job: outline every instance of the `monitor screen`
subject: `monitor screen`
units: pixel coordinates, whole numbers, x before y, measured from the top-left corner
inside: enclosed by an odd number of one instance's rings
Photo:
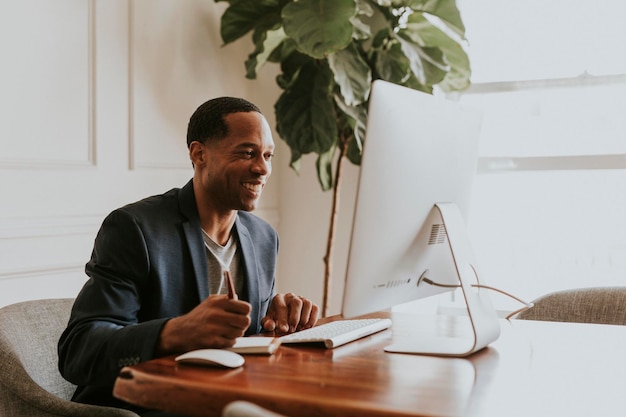
[[[425,277],[442,284],[459,285],[459,277],[447,240],[447,232],[435,207],[439,203],[453,203],[464,218],[468,211],[472,183],[476,172],[478,142],[481,118],[478,112],[463,107],[458,103],[383,81],[378,80],[373,83],[362,159],[345,282],[342,313],[347,318],[382,310],[404,303],[451,290],[422,283],[421,278]]]

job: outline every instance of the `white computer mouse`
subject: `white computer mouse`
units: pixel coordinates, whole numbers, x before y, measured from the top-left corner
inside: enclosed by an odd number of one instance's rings
[[[185,363],[189,364],[210,366],[232,368],[236,368],[241,366],[244,364],[245,360],[243,356],[237,353],[223,349],[200,349],[187,352],[176,357],[175,360],[178,363]]]

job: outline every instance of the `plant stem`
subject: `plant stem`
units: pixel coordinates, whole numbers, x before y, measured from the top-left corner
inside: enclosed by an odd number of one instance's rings
[[[325,268],[324,281],[324,288],[322,308],[322,317],[328,317],[330,310],[330,295],[332,287],[332,278],[333,250],[337,225],[337,220],[339,209],[339,200],[343,163],[348,151],[348,145],[351,135],[342,133],[340,139],[339,148],[340,146],[340,153],[337,162],[335,180],[333,188],[333,194],[330,223],[328,236],[326,253],[324,257]]]

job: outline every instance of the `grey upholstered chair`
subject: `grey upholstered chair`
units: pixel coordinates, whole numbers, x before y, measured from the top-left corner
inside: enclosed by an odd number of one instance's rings
[[[46,299],[23,302],[0,308],[0,417],[54,417],[64,416],[87,417],[139,417],[136,413],[125,410],[76,403],[69,401],[76,387],[62,378],[58,370],[57,342],[68,321],[73,299]]]
[[[596,287],[594,288],[584,288],[565,290],[551,293],[538,298],[533,303],[533,307],[519,314],[515,318],[520,319],[546,321],[589,323],[626,325],[626,287]]]

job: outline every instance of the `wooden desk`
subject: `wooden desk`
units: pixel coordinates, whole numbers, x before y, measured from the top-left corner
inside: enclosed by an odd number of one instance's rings
[[[464,333],[463,320],[393,314],[393,331],[389,330],[332,350],[318,348],[281,346],[273,356],[247,356],[244,367],[232,370],[176,365],[171,357],[151,361],[123,369],[115,385],[114,394],[123,400],[149,408],[160,409],[190,416],[219,416],[223,407],[233,400],[247,400],[288,416],[422,416],[514,417],[521,416],[626,416],[626,392],[623,385],[626,375],[626,326],[617,326],[527,321],[502,322],[502,336],[486,349],[464,359],[385,353],[382,348],[403,335],[406,323],[420,324],[425,332]]]

